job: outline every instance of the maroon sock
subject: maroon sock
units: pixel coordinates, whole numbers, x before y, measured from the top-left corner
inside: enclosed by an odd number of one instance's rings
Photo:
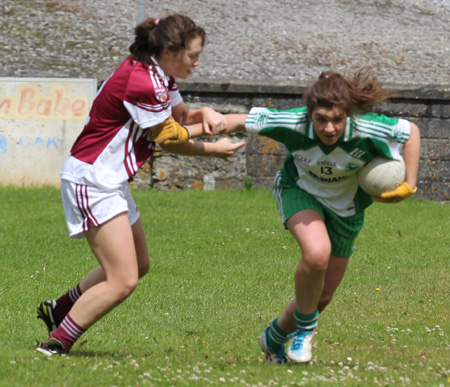
[[[78,339],[86,330],[82,328],[77,324],[73,321],[69,314],[67,315],[57,329],[51,334],[49,338],[54,338],[61,342],[69,351],[71,348]]]
[[[81,290],[80,289],[79,284],[65,294],[60,297],[56,301],[56,307],[53,314],[55,319],[60,322],[65,318],[74,304],[81,295]]]

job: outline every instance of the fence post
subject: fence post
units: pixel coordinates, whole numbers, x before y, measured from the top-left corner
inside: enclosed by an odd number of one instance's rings
[[[146,19],[145,10],[145,4],[146,0],[138,0],[138,25]]]

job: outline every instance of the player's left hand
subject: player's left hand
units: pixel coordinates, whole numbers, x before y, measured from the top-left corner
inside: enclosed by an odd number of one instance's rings
[[[386,203],[397,203],[415,194],[417,190],[417,187],[412,189],[407,182],[404,182],[395,189],[381,194],[380,197],[371,197],[375,201]]]

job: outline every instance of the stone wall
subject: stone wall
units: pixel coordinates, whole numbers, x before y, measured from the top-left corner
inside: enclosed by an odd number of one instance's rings
[[[228,162],[212,158],[180,156],[158,151],[141,170],[134,183],[136,187],[163,190],[189,189],[204,190],[235,188],[243,188],[247,186],[270,187],[276,171],[280,168],[286,154],[285,146],[266,138],[243,134],[231,135],[236,141],[244,139],[248,144]],[[422,142],[422,150],[417,197],[442,201],[450,200],[449,186],[450,178],[450,86],[420,86],[411,88],[388,85],[398,93],[389,102],[379,106],[379,112],[390,116],[405,118],[416,123],[421,130]],[[246,113],[253,106],[263,106],[286,109],[302,106],[302,97],[305,87],[300,85],[263,83],[253,84],[238,82],[215,81],[207,83],[185,81],[178,83],[186,103],[191,108],[210,106],[223,113]]]

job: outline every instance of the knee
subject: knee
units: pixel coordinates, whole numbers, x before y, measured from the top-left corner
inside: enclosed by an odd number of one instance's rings
[[[307,267],[309,271],[314,272],[325,272],[327,269],[330,257],[331,251],[327,247],[322,248],[319,246],[316,248],[308,250],[310,251],[303,252],[301,263]]]
[[[130,296],[136,288],[138,283],[138,278],[137,276],[134,278],[129,278],[123,279],[117,282],[114,286],[115,291],[113,292],[116,300],[117,305],[118,304],[120,303]]]
[[[122,302],[123,301],[131,295],[136,288],[137,286],[137,282],[135,283],[129,283],[122,287],[119,292],[118,294],[118,298],[119,302]]]

